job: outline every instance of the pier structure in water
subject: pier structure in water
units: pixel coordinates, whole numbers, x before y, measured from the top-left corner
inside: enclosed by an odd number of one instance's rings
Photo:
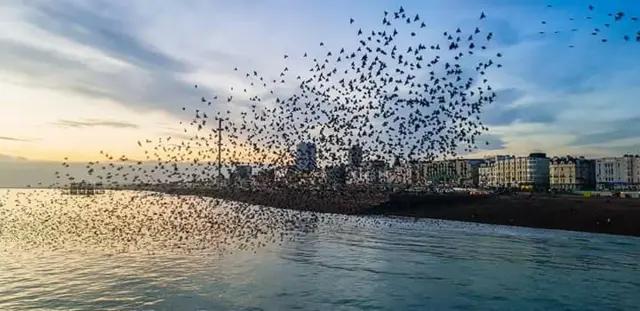
[[[82,181],[84,182],[72,183],[68,187],[68,188],[63,190],[63,193],[70,195],[89,195],[104,194],[105,191],[102,183],[98,183],[94,184],[93,183],[89,183]]]

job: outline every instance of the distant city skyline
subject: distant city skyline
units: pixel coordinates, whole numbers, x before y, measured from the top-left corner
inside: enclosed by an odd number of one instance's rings
[[[481,11],[488,15],[487,27],[495,32],[496,44],[489,53],[499,51],[504,55],[500,71],[492,72],[488,78],[498,96],[498,101],[485,107],[482,118],[491,130],[477,140],[478,152],[464,156],[474,158],[498,154],[526,154],[541,150],[550,155],[583,155],[591,158],[640,152],[640,119],[635,102],[640,96],[639,64],[634,61],[640,51],[640,44],[611,40],[606,44],[592,39],[588,31],[602,24],[607,12],[623,10],[640,16],[638,5],[628,1],[594,1],[599,13],[593,20],[580,19],[569,26],[566,16],[582,17],[589,13],[583,1],[563,1],[548,9],[545,3],[464,0],[431,2],[411,1],[346,2],[337,0],[297,3],[274,1],[194,2],[164,1],[160,3],[119,1],[100,2],[72,0],[51,2],[0,2],[0,17],[12,31],[0,34],[0,160],[0,175],[44,176],[66,157],[75,162],[104,160],[99,151],[145,160],[144,150],[137,146],[138,140],[172,137],[177,144],[194,136],[196,131],[184,132],[180,122],[188,123],[190,117],[180,107],[195,108],[204,92],[220,93],[247,83],[232,69],[238,65],[276,74],[283,63],[282,55],[320,52],[317,42],[324,41],[332,50],[354,39],[346,30],[351,16],[364,26],[376,26],[383,10],[393,10],[400,4],[420,14],[427,24],[429,39],[438,40],[442,32],[470,25]],[[556,37],[540,36],[541,20],[546,20],[562,29],[579,28],[587,32]],[[614,38],[634,29],[621,26],[606,30],[608,36]],[[290,67],[291,72],[306,70],[308,63]],[[283,86],[283,94],[295,86]],[[196,83],[203,91],[193,90]]]

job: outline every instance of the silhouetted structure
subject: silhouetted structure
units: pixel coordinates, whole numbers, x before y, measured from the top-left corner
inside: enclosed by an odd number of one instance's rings
[[[309,142],[302,142],[297,145],[296,152],[296,157],[295,161],[296,167],[299,171],[304,172],[310,172],[316,169],[316,144]]]
[[[359,145],[354,145],[350,148],[349,153],[349,165],[352,167],[359,167],[362,165],[363,157],[363,150],[361,146]]]
[[[83,181],[78,183],[71,183],[68,188],[65,194],[74,195],[87,195],[104,194],[104,189],[102,183],[93,184],[89,183]]]

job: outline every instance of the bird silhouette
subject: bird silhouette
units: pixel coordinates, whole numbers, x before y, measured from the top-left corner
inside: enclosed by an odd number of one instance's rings
[[[488,130],[479,117],[483,108],[495,101],[497,96],[485,75],[501,66],[502,53],[473,53],[477,50],[494,50],[492,30],[482,28],[487,16],[482,11],[479,24],[447,31],[436,38],[425,36],[426,21],[417,14],[410,14],[401,7],[394,11],[385,11],[377,29],[356,25],[356,18],[349,19],[353,41],[331,48],[330,40],[320,41],[321,50],[283,54],[281,71],[267,73],[253,68],[231,67],[230,73],[244,82],[213,94],[196,84],[198,102],[190,120],[178,123],[180,134],[137,141],[138,157],[100,152],[104,159],[86,164],[86,177],[57,171],[55,187],[62,187],[72,183],[97,182],[109,190],[103,195],[86,197],[66,196],[64,204],[85,206],[91,199],[93,207],[77,212],[90,214],[74,225],[51,222],[38,229],[49,234],[59,225],[64,234],[82,230],[102,243],[116,240],[126,246],[143,247],[155,240],[166,240],[172,248],[195,249],[231,246],[244,249],[263,246],[268,242],[283,242],[333,219],[317,213],[357,214],[365,208],[386,201],[391,192],[382,182],[382,173],[372,176],[374,186],[345,185],[363,166],[390,173],[390,163],[401,158],[405,163],[457,157],[477,150],[477,137]],[[40,221],[48,217],[62,223],[62,210],[52,210],[36,217]],[[360,164],[348,164],[352,150],[360,150],[363,159]],[[255,205],[281,207],[277,211]],[[292,212],[287,209],[306,210],[308,214]],[[130,207],[135,205],[156,207],[140,209]]]

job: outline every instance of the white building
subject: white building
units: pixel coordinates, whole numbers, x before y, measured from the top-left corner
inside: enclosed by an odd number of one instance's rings
[[[385,171],[384,178],[386,183],[395,184],[404,184],[406,185],[415,183],[417,181],[418,173],[418,165],[414,164],[405,163],[401,164],[398,164],[391,168]]]
[[[636,185],[640,185],[640,155],[634,155],[633,166],[633,173],[634,179],[633,183]]]
[[[597,158],[595,166],[597,187],[601,189],[604,188],[628,188],[640,184],[640,156],[634,155],[626,155],[622,157],[610,157],[598,159]]]
[[[594,189],[595,185],[595,161],[579,157],[565,156],[567,157],[553,157],[550,161],[550,187],[553,189],[580,190]]]
[[[420,163],[419,174],[419,182],[423,183],[438,182],[442,182],[453,185],[462,186],[478,186],[478,178],[479,168],[482,163],[484,163],[484,160],[470,159],[453,159],[451,160],[445,160],[424,162]]]
[[[550,162],[545,153],[532,153],[526,157],[504,156],[498,156],[485,159],[486,162],[480,165],[479,172],[479,185],[483,187],[512,187],[529,186],[548,187],[549,183],[549,178]]]
[[[310,172],[315,170],[317,166],[316,162],[317,160],[317,155],[316,144],[309,142],[302,142],[297,145],[296,149],[295,158],[295,165],[299,171],[304,172]]]

